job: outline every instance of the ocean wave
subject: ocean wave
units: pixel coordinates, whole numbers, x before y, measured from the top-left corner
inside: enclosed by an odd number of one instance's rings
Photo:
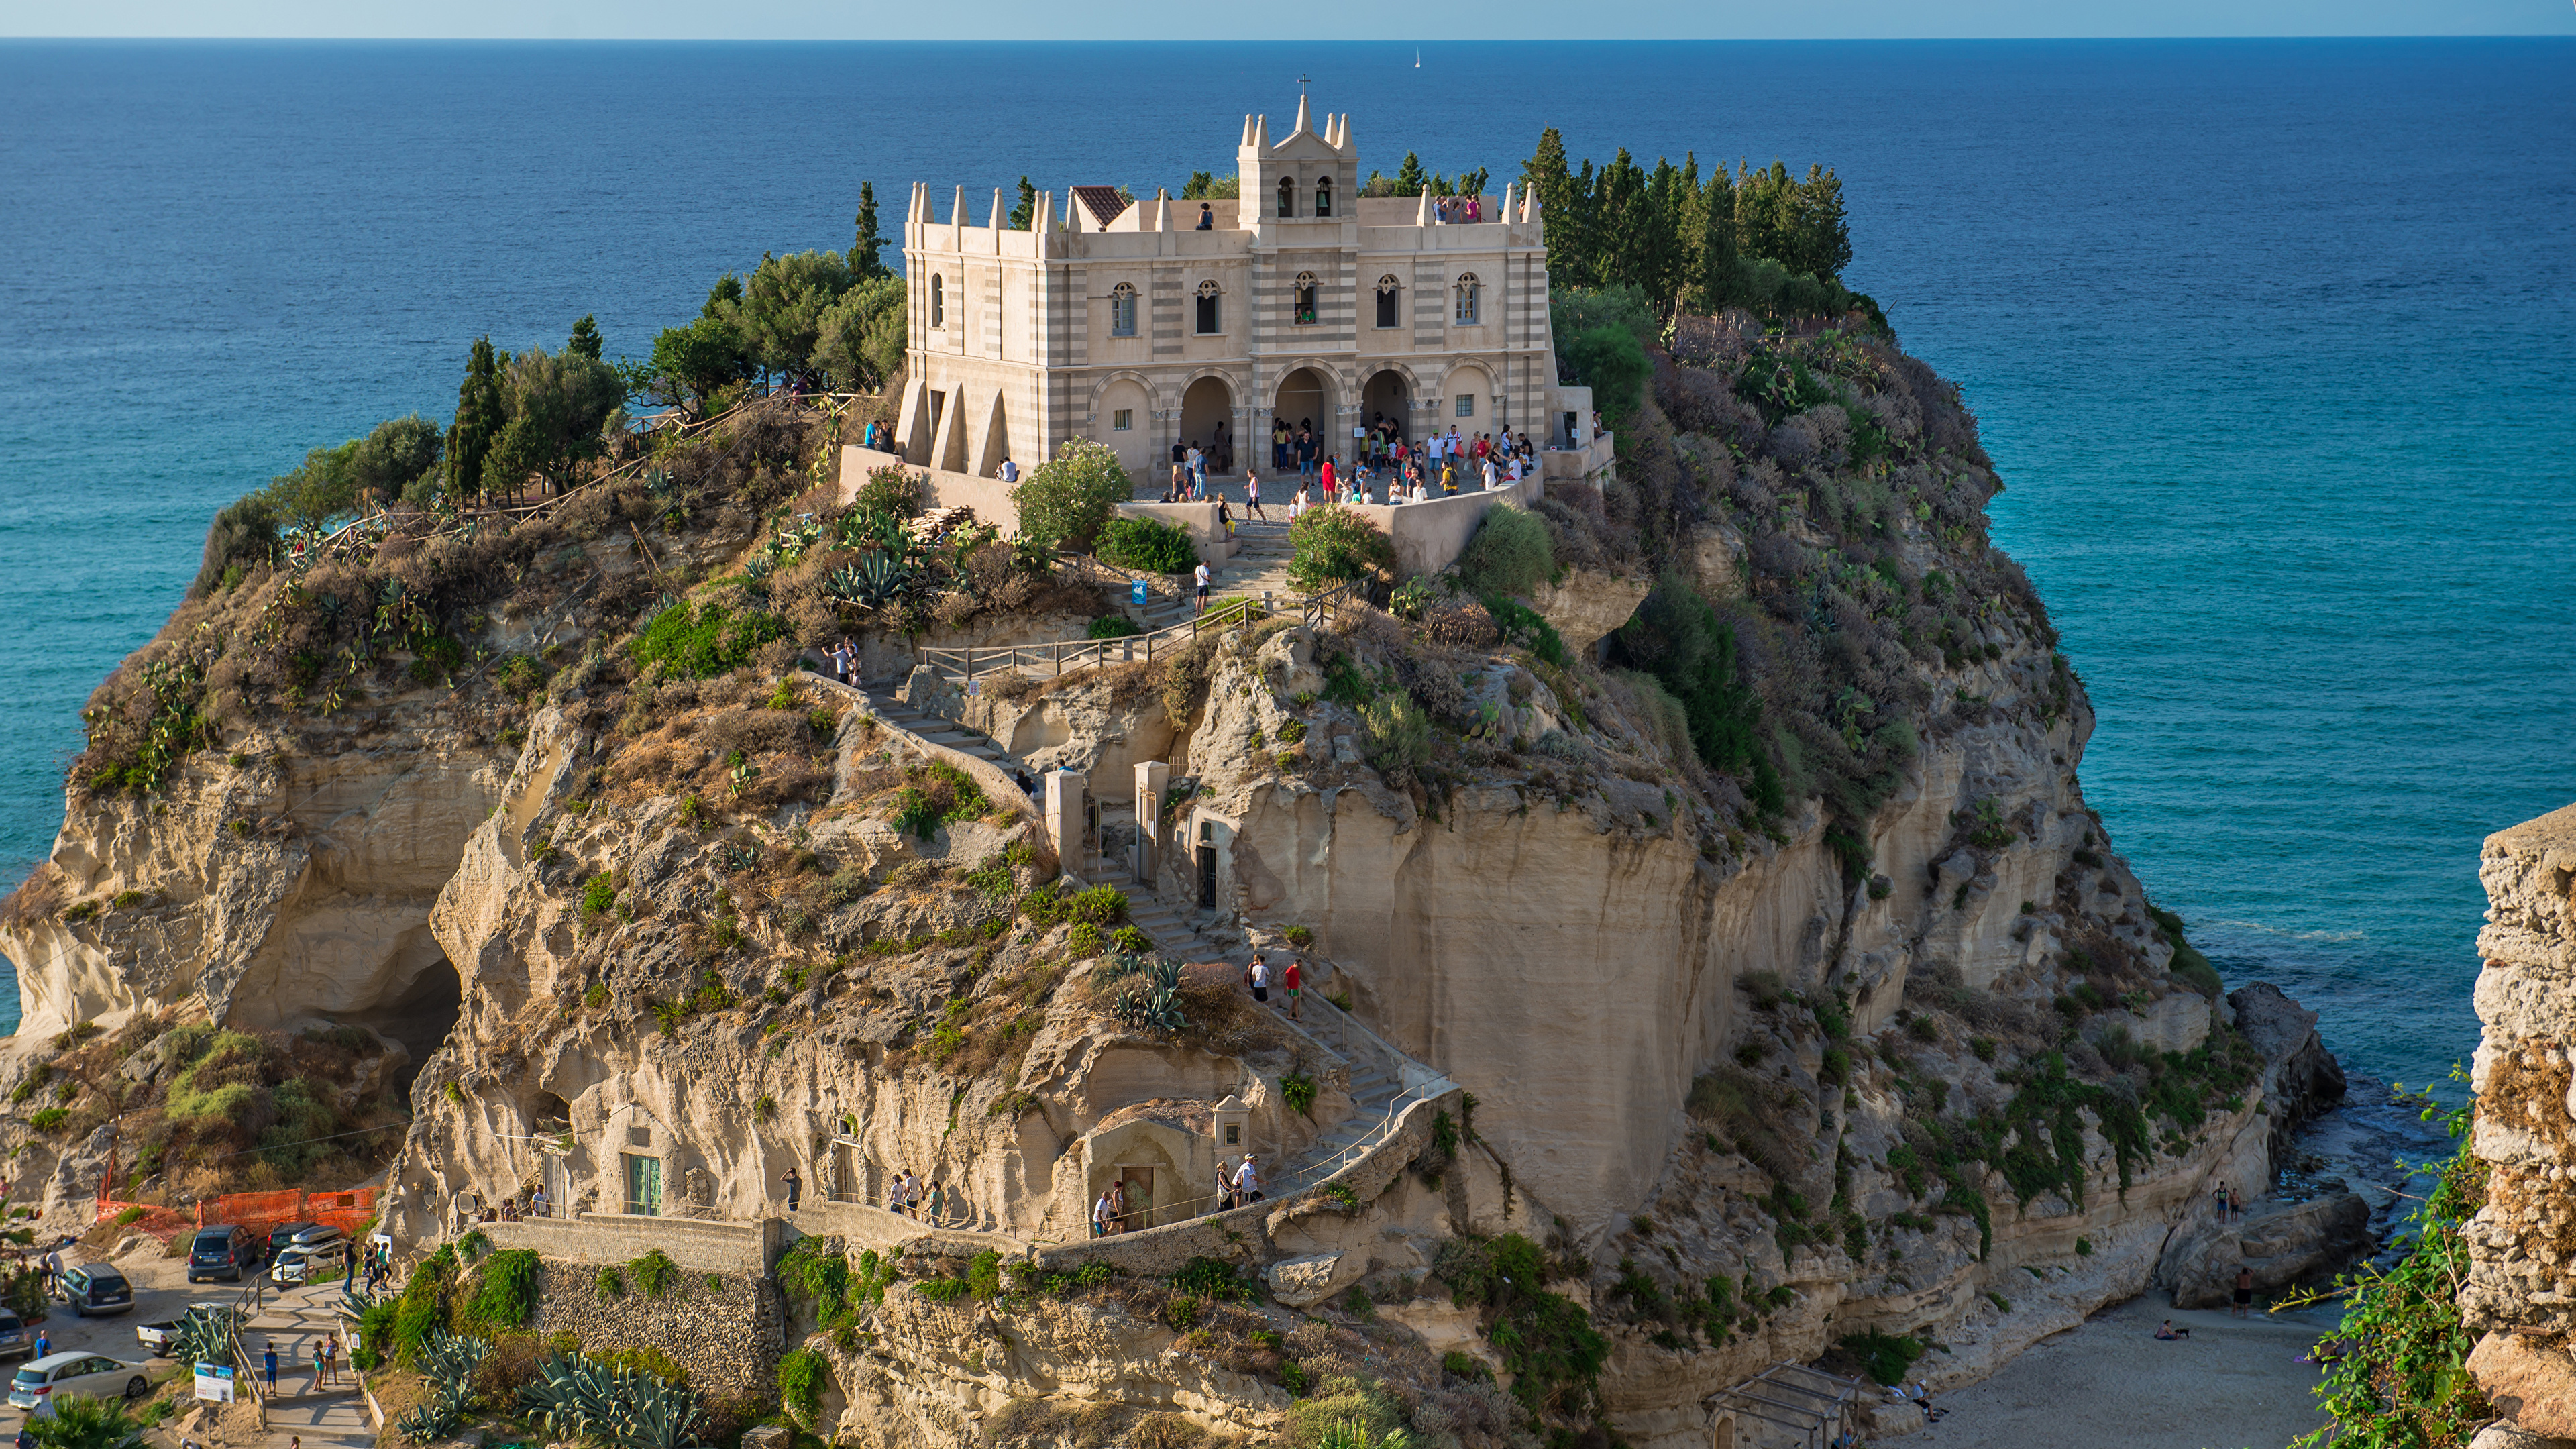
[[[2344,930],[2295,930],[2270,926],[2263,923],[2238,919],[2218,919],[2208,923],[2208,929],[2238,930],[2283,939],[2327,943],[2344,943],[2369,939],[2369,931],[2357,928]]]

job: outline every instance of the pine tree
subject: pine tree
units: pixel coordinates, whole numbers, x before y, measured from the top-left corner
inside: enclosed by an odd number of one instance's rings
[[[1024,174],[1018,182],[1018,200],[1009,216],[1008,225],[1011,230],[1028,230],[1032,226],[1035,211],[1036,189],[1028,176]]]
[[[447,443],[452,491],[460,500],[479,497],[485,488],[485,464],[507,421],[498,357],[487,336],[478,339],[471,350],[467,373],[460,387],[458,405]]]
[[[1648,213],[1647,178],[1623,146],[1601,173],[1594,187],[1588,238],[1592,245],[1591,272],[1599,286],[1634,286],[1651,294],[1652,279],[1647,270],[1650,263],[1652,221]]]
[[[891,275],[880,256],[884,243],[878,229],[877,207],[871,183],[862,182],[860,196],[860,206],[855,218],[855,239],[846,261],[854,280],[864,282]]]
[[[1417,153],[1408,150],[1394,180],[1395,195],[1419,197],[1432,180],[1425,171]]]
[[[1639,251],[1639,284],[1659,313],[1670,314],[1686,283],[1688,238],[1684,223],[1692,196],[1683,190],[1680,172],[1661,156],[1645,188]]]
[[[566,355],[585,357],[592,361],[602,360],[603,339],[596,325],[594,315],[585,314],[574,326],[566,346]]]

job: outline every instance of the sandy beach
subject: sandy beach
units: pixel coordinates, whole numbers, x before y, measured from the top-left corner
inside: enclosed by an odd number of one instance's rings
[[[2312,1392],[2321,1370],[2296,1361],[2331,1323],[2321,1315],[2232,1317],[2222,1311],[2176,1312],[2159,1291],[2097,1313],[2083,1325],[2035,1344],[1997,1374],[1981,1383],[1935,1397],[1943,1420],[1899,1441],[1910,1449],[2227,1449],[2278,1449],[2325,1421]],[[2166,1317],[2193,1334],[2188,1341],[2159,1342],[2151,1334]]]

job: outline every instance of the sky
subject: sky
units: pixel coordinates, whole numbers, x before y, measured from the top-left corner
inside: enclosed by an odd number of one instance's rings
[[[764,0],[748,6],[711,6],[700,0],[446,0],[434,5],[352,0],[0,0],[0,37],[889,40],[1331,39],[1833,39],[2576,34],[2576,3],[2567,0],[2023,0],[1595,0],[1574,8],[1559,0],[1425,0],[1392,22],[1381,0],[1330,0],[1249,10],[1197,0],[977,0],[969,6],[895,5],[876,0]]]

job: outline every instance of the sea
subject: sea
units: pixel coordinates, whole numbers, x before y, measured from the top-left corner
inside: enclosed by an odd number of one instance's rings
[[[995,187],[1123,184],[1141,193],[1230,168],[1244,113],[1348,112],[1365,166],[1393,173],[1409,149],[1435,170],[1511,177],[1551,125],[1574,156],[1831,165],[1844,180],[1855,254],[1845,280],[1878,299],[1904,343],[1961,386],[2009,490],[1994,502],[1995,537],[2037,580],[2099,714],[2081,776],[2115,843],[2234,983],[2269,979],[2320,1012],[2327,1043],[2361,1071],[2417,1086],[2473,1050],[2481,838],[2576,799],[2576,671],[2576,164],[2576,39],[1810,43],[457,43],[0,41],[0,889],[49,852],[87,692],[160,625],[192,576],[211,512],[324,446],[410,411],[446,418],[471,340],[556,347],[584,313],[628,356],[765,253],[848,246],[861,181],[873,182],[891,234],[916,178],[984,213]]]

